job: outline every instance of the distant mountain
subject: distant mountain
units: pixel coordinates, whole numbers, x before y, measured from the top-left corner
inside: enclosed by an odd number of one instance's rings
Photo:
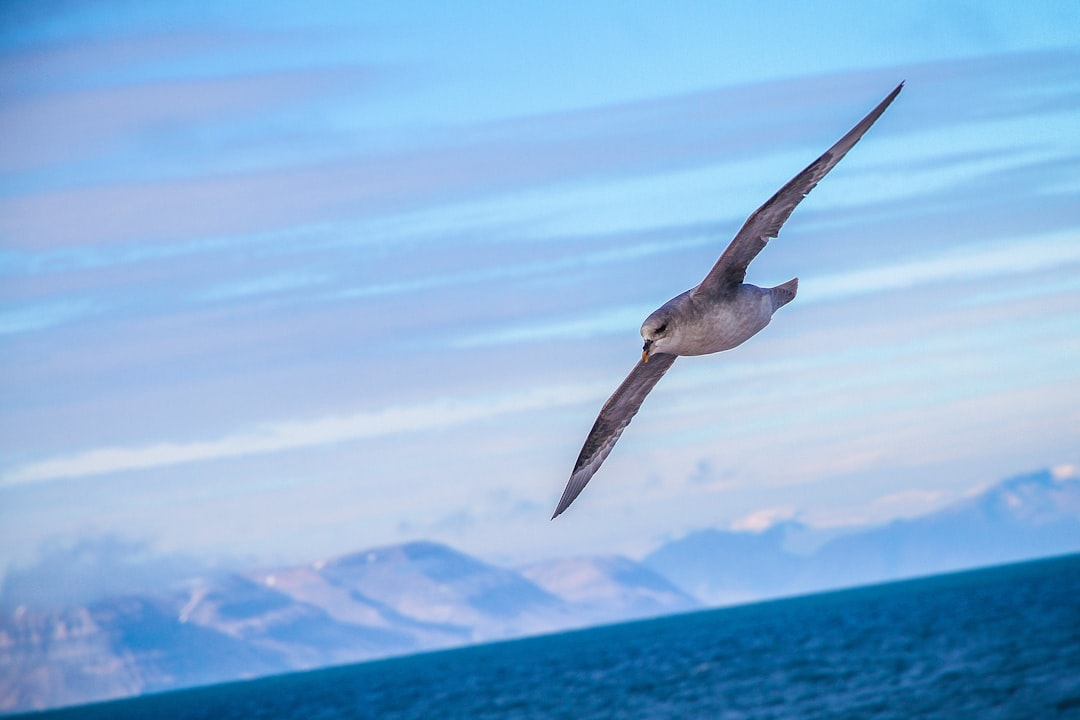
[[[1080,483],[1045,472],[1011,479],[933,514],[835,537],[822,545],[814,530],[786,521],[758,533],[702,530],[662,546],[639,562],[616,556],[551,559],[516,570],[495,567],[439,543],[419,542],[376,548],[300,566],[264,567],[231,574],[218,572],[163,585],[159,593],[130,592],[63,607],[32,607],[26,585],[38,578],[33,568],[4,588],[22,589],[0,599],[0,712],[54,707],[520,636],[766,598],[1080,551]],[[85,567],[124,567],[90,562]]]
[[[801,572],[795,590],[846,586],[916,576],[1080,551],[1080,480],[1056,478],[1047,471],[1006,480],[977,495],[923,517],[895,521],[885,526],[837,538],[824,545]]]
[[[620,556],[605,556],[547,560],[532,564],[520,569],[522,575],[550,593],[570,603],[578,617],[592,624],[650,617],[692,610],[701,606],[698,601],[675,586],[672,582],[641,564]]]
[[[424,646],[407,628],[391,623],[344,622],[333,617],[316,603],[298,601],[279,589],[239,575],[230,575],[208,584],[196,585],[172,621],[182,625],[199,627],[240,642],[264,659],[272,659],[284,669],[311,668],[388,654],[414,651]]]
[[[797,555],[786,549],[788,537],[806,530],[796,523],[781,523],[759,533],[702,530],[666,544],[644,558],[643,563],[707,604],[719,605],[904,578],[1080,551],[1080,480],[1056,478],[1052,472],[1046,471],[1009,479],[981,493],[923,517],[893,521],[887,525],[841,535],[830,540],[810,555]]]
[[[122,597],[60,611],[37,612],[21,608],[0,619],[0,710],[9,711],[38,709],[109,699],[225,680],[271,674],[290,668],[281,656],[234,637],[178,619],[178,606],[174,598]]]
[[[393,614],[398,626],[425,628],[425,632],[438,631],[457,640],[473,642],[544,632],[573,622],[563,601],[538,587],[514,571],[495,567],[440,544],[428,542],[414,542],[409,544],[374,549],[315,564],[316,573],[329,585],[347,593],[353,599]],[[292,587],[279,581],[275,584],[287,593]],[[308,601],[321,600],[308,595]]]
[[[785,593],[807,558],[790,553],[784,547],[787,534],[801,527],[796,523],[784,522],[758,533],[725,531],[713,529],[700,530],[664,545],[644,558],[643,564],[670,580],[693,596],[710,605],[727,605]]]
[[[182,591],[165,591],[156,596],[127,595],[60,610],[41,611],[22,607],[0,616],[0,711],[30,710],[113,698],[533,634],[688,609],[696,603],[655,574],[626,559],[597,560],[593,587],[543,587],[514,570],[496,567],[434,542],[416,542],[364,551],[303,566],[261,568],[235,574],[192,579]],[[601,602],[603,593],[614,602]]]

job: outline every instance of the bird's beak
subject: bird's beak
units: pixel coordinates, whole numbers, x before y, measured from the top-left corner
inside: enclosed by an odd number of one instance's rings
[[[649,352],[652,345],[654,341],[646,339],[644,342],[642,353],[642,362],[647,363],[649,358]]]

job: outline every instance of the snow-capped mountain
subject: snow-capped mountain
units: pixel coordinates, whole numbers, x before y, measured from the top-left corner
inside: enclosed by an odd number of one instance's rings
[[[548,560],[532,564],[520,569],[522,575],[550,593],[570,603],[580,618],[590,620],[590,624],[649,617],[691,610],[700,607],[700,603],[660,575],[641,564],[620,556],[600,556]]]
[[[806,530],[796,522],[783,522],[757,533],[703,530],[666,544],[647,556],[642,562],[706,604],[720,605],[932,574],[1080,551],[1080,480],[1046,471],[1009,479],[934,513],[836,536],[808,556],[787,550],[789,536]]]
[[[757,532],[702,530],[658,548],[640,563],[618,556],[551,559],[516,570],[498,567],[434,542],[417,542],[377,548],[299,566],[264,567],[231,573],[208,573],[158,585],[155,592],[124,590],[117,594],[62,606],[33,606],[23,586],[38,584],[40,573],[33,568],[5,578],[0,603],[0,712],[45,708],[245,678],[684,611],[707,605],[720,605],[1080,551],[1080,480],[1044,472],[1008,480],[935,513],[831,538],[811,553],[804,552],[807,529],[789,521]]]
[[[125,595],[61,610],[36,611],[22,606],[0,616],[0,710],[37,709],[409,653],[680,611],[696,603],[640,565],[624,558],[601,560],[608,595],[622,599],[609,605],[585,602],[580,590],[561,594],[557,588],[543,588],[515,570],[496,567],[437,543],[415,542],[368,550],[307,565],[266,568],[192,579],[181,588],[156,595]]]

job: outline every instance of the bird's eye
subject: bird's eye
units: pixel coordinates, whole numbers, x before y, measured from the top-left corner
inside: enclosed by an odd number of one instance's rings
[[[657,327],[655,332],[658,334],[662,334],[666,331],[667,327],[667,323],[663,323]]]

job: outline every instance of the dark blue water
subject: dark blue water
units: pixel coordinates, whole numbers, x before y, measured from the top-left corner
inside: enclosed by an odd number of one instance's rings
[[[597,718],[1080,718],[1080,554],[1069,557],[530,639],[173,693],[34,716],[62,718],[262,719]]]

